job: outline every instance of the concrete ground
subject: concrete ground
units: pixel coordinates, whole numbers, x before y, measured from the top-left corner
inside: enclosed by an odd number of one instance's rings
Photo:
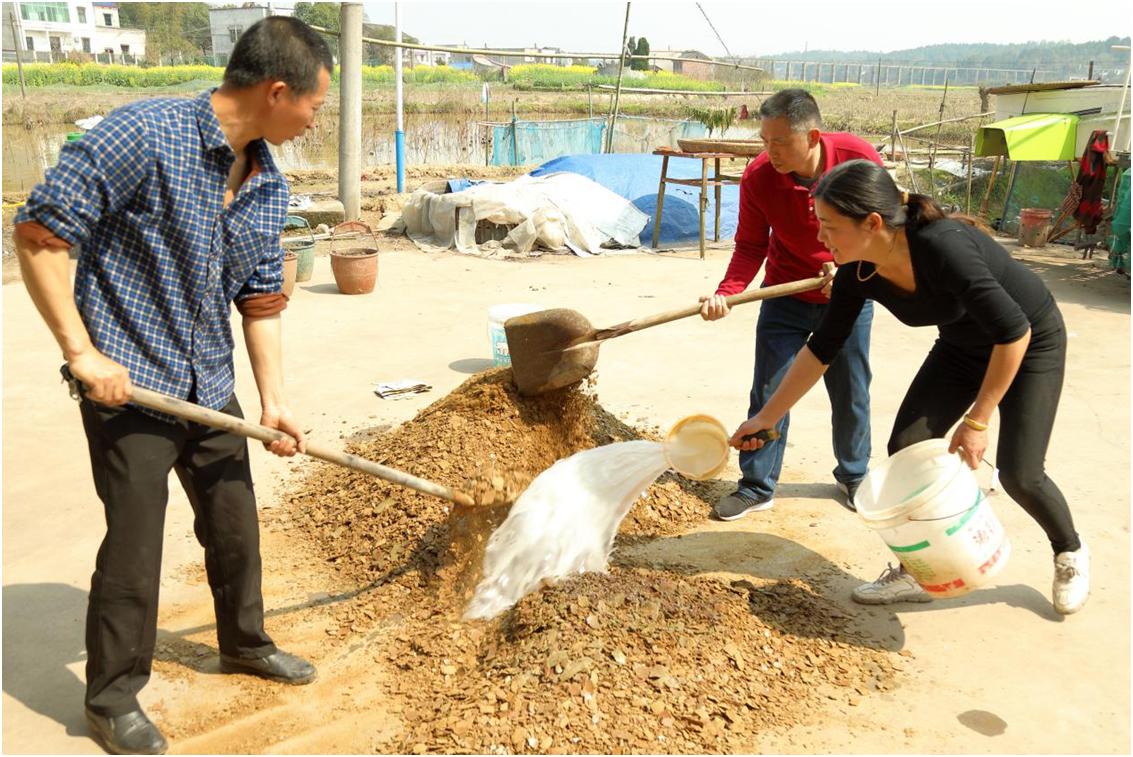
[[[790,445],[775,509],[728,524],[704,520],[700,538],[650,547],[651,558],[702,566],[704,573],[775,578],[835,566],[840,571],[827,590],[887,648],[912,652],[895,690],[866,696],[858,707],[825,711],[813,724],[761,740],[752,751],[822,753],[1128,753],[1130,749],[1130,282],[1064,251],[1017,251],[1052,287],[1071,333],[1069,366],[1048,463],[1092,549],[1093,593],[1083,613],[1063,619],[1050,608],[1051,555],[1040,528],[1001,492],[991,499],[1012,540],[1015,554],[993,585],[956,600],[878,608],[852,606],[847,593],[858,581],[874,579],[893,555],[834,499],[827,398],[816,390],[792,414]],[[716,247],[703,263],[692,253],[503,261],[418,253],[401,241],[384,243],[378,291],[352,298],[336,293],[325,256],[317,259],[314,280],[300,285],[285,316],[285,362],[292,403],[314,438],[332,444],[356,430],[405,420],[488,364],[487,308],[496,303],[521,302],[576,308],[600,326],[682,305],[715,288],[730,251]],[[18,280],[3,288],[3,750],[24,753],[97,753],[82,717],[84,597],[103,528],[76,407],[58,381],[59,352]],[[215,673],[211,604],[186,500],[175,488],[168,512],[159,629],[162,648],[184,641],[207,661],[189,671],[167,655],[140,699],[173,738],[173,752],[368,752],[397,730],[396,708],[366,688],[375,662],[356,665],[324,654],[319,599],[352,587],[336,587],[280,534],[265,533],[264,552],[268,627],[282,647],[308,655],[320,665],[320,680],[311,686],[280,692],[271,712],[242,709],[239,685]],[[752,365],[752,333],[757,307],[749,304],[717,324],[688,319],[605,343],[598,362],[600,402],[632,423],[667,424],[690,413],[709,413],[732,428],[743,419]],[[879,308],[873,331],[873,458],[880,461],[896,407],[936,331],[905,328]],[[280,487],[303,460],[282,461],[256,448],[252,454],[262,508],[280,507]],[[422,378],[434,391],[397,402],[379,400],[370,390],[374,381]],[[238,394],[253,418],[257,399],[246,356],[237,348]],[[288,737],[272,736],[286,719]],[[737,474],[734,455],[725,478]]]

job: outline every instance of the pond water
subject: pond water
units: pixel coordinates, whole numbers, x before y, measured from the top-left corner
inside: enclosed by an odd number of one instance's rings
[[[466,164],[485,164],[485,130],[476,119],[465,115],[435,114],[414,114],[405,116],[405,147],[407,163],[415,165]],[[3,129],[3,192],[27,192],[42,180],[46,168],[55,164],[67,134],[79,129],[74,125],[54,124],[30,130],[17,127]],[[337,170],[338,124],[329,118],[307,135],[272,150],[282,170],[320,169]],[[683,135],[684,122],[656,119],[628,118],[617,123],[614,144],[614,152],[647,152],[661,145],[676,147],[676,138]],[[363,166],[392,165],[395,160],[394,132],[395,117],[388,114],[364,114],[362,133]],[[753,128],[743,125],[728,129],[727,137],[731,139],[754,139]]]

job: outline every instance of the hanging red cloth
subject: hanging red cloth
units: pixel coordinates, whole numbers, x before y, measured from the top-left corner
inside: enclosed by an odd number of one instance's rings
[[[1108,149],[1108,138],[1106,130],[1094,130],[1079,162],[1079,170],[1076,182],[1081,192],[1077,207],[1074,212],[1074,217],[1081,225],[1085,234],[1094,234],[1102,217],[1102,201],[1108,166],[1106,159]]]

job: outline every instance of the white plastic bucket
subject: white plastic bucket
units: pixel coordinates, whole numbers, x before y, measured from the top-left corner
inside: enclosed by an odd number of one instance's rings
[[[714,417],[705,415],[692,415],[681,419],[670,429],[663,444],[665,457],[670,466],[683,476],[697,480],[711,479],[726,466],[730,455],[729,436],[723,424]]]
[[[517,316],[539,311],[545,309],[538,306],[526,304],[500,304],[488,308],[488,332],[492,359],[494,367],[511,366],[511,360],[504,328],[504,323],[509,319]]]
[[[1010,541],[973,474],[958,455],[948,453],[948,442],[942,439],[932,439],[905,448],[871,470],[862,481],[855,497],[857,512],[865,524],[878,533],[908,572],[934,597],[961,596],[987,582],[1001,570],[1010,556]]]

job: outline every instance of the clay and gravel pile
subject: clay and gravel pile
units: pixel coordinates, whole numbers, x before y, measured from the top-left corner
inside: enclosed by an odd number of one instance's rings
[[[392,432],[348,445],[348,452],[472,494],[483,506],[493,524],[505,517],[507,508],[535,477],[559,459],[593,447],[619,441],[660,438],[656,432],[634,430],[603,409],[588,390],[572,387],[529,398],[520,396],[511,382],[510,368],[479,373]],[[406,572],[416,572],[427,582],[451,556],[445,554],[452,543],[450,503],[340,467],[317,463],[289,497],[288,526],[310,533],[328,561],[360,583],[378,581]],[[711,508],[710,486],[665,473],[649,489],[622,523],[621,533],[630,536],[680,534],[706,518]],[[462,527],[468,514],[457,509],[455,526]]]
[[[498,623],[470,625],[445,620],[440,612],[425,607],[415,609],[404,628],[384,638],[378,658],[398,669],[391,690],[409,727],[397,749],[415,753],[709,753],[758,751],[761,731],[805,723],[825,704],[857,705],[863,696],[893,688],[899,658],[866,646],[860,638],[844,630],[845,616],[801,582],[781,582],[759,587],[745,580],[732,583],[646,571],[615,569],[608,575],[585,574],[526,597]]]
[[[610,573],[580,575],[525,597],[515,608],[489,623],[464,623],[458,618],[476,580],[484,540],[527,484],[556,460],[600,444],[658,436],[633,429],[607,413],[587,390],[572,388],[529,399],[517,395],[507,369],[477,375],[394,431],[348,445],[350,452],[475,494],[479,508],[461,508],[342,468],[320,465],[298,483],[274,525],[297,532],[352,585],[366,587],[351,600],[333,606],[332,640],[367,640],[381,669],[390,707],[406,725],[400,739],[387,749],[405,752],[522,753],[716,752],[757,750],[761,731],[807,722],[824,705],[852,706],[863,696],[892,688],[901,658],[876,648],[852,630],[849,618],[804,581],[755,583],[687,576],[675,571],[613,566]],[[683,533],[706,520],[716,487],[666,474],[654,483],[621,524],[619,542]]]

